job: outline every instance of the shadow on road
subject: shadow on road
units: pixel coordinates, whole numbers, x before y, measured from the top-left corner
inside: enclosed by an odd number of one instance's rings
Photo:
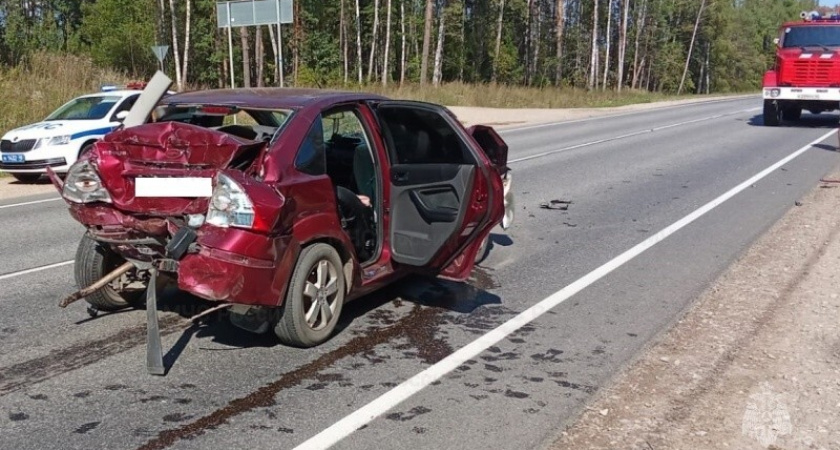
[[[834,114],[822,114],[816,115],[803,113],[800,120],[794,122],[788,121],[783,121],[780,127],[805,128],[838,128],[838,115]],[[759,114],[754,116],[747,121],[748,124],[752,126],[765,126],[762,115]]]

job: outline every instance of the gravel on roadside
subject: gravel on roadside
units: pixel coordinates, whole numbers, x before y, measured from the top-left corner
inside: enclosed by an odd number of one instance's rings
[[[840,282],[840,183],[821,183],[755,244],[694,304],[687,313],[592,401],[576,422],[562,430],[550,449],[833,449],[840,448]],[[829,178],[840,178],[840,172]]]

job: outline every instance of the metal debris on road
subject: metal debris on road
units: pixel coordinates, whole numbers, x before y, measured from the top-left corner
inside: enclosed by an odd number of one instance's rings
[[[572,201],[562,200],[556,200],[556,199],[548,202],[544,202],[540,204],[540,208],[554,210],[559,210],[563,211],[568,210],[569,206],[573,203]]]

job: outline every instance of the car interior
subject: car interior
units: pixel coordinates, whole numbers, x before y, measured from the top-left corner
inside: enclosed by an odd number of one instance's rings
[[[336,189],[336,196],[343,228],[350,237],[360,261],[365,262],[373,258],[376,254],[378,242],[377,209],[378,211],[377,192],[378,187],[376,165],[364,130],[358,117],[352,111],[340,111],[323,115],[322,124],[324,137],[326,164],[326,172]],[[364,205],[363,198],[367,198],[370,206]]]

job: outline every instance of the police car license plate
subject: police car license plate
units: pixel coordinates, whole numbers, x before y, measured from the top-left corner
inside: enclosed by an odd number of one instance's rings
[[[25,161],[24,155],[20,154],[3,154],[2,157],[2,162],[5,163],[24,163]]]
[[[799,99],[806,100],[819,100],[820,96],[817,94],[800,94],[796,97]]]

